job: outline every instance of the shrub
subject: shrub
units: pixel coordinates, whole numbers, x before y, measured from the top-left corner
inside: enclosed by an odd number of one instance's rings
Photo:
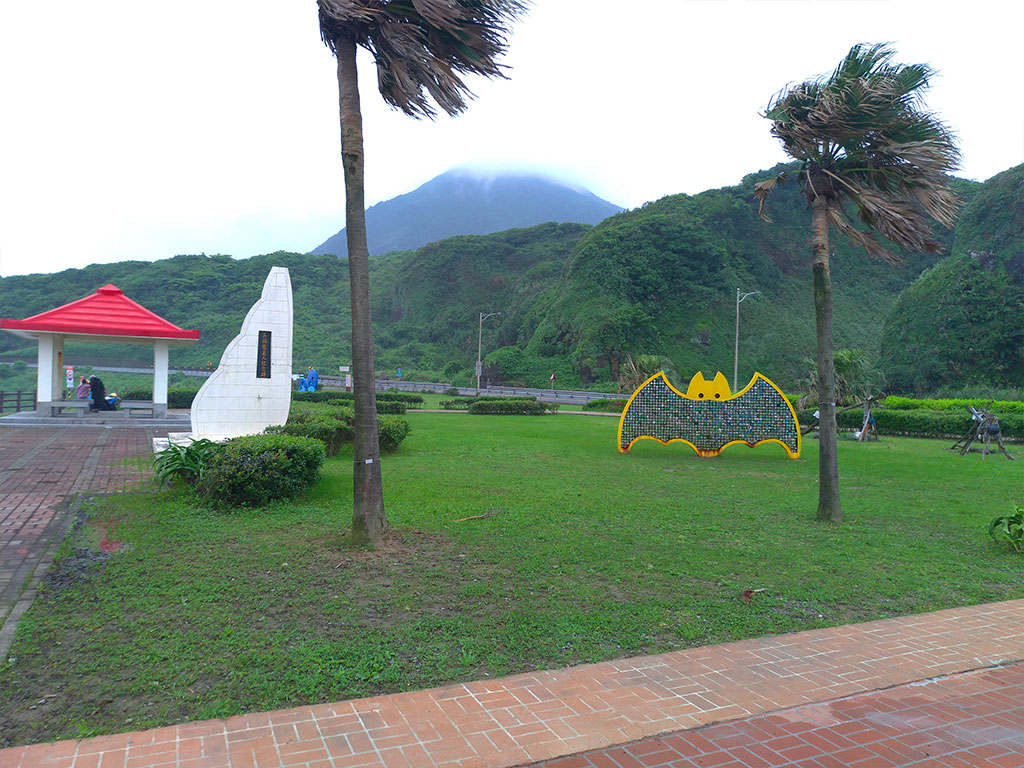
[[[376,408],[378,414],[405,414],[407,407],[405,402],[377,399]]]
[[[997,517],[991,522],[988,528],[990,536],[998,543],[1005,543],[1009,548],[1018,553],[1024,554],[1024,507],[1016,506],[1013,514]]]
[[[1016,401],[996,401],[979,398],[918,399],[895,396],[889,396],[882,403],[887,409],[900,410],[957,411],[966,413],[966,408],[970,406],[983,408],[994,412],[1001,417],[1005,414],[1024,414],[1024,402]]]
[[[273,500],[290,498],[305,489],[317,479],[319,469],[326,457],[326,451],[322,442],[311,438],[282,435],[257,435],[237,438],[229,441],[209,459],[202,481],[196,486],[200,494],[218,506],[262,506]]]
[[[440,401],[441,407],[446,410],[467,410],[473,401],[471,398],[457,398],[459,399],[444,400]]]
[[[965,411],[932,411],[924,409],[900,410],[884,408],[873,410],[876,431],[881,435],[899,435],[932,438],[957,438],[965,434],[972,423],[970,414]],[[999,417],[1003,440],[1018,441],[1024,437],[1024,415],[1010,413]],[[838,428],[859,430],[863,423],[863,410],[853,409],[837,415]],[[802,425],[813,422],[812,410],[797,411],[798,420]]]
[[[299,402],[318,403],[344,401],[350,402],[354,400],[354,393],[337,390],[323,390],[315,392],[292,392],[292,402]],[[382,392],[375,395],[378,404],[382,402],[399,402],[409,404],[421,404],[426,401],[420,394],[399,392]],[[378,412],[382,412],[378,407]]]
[[[627,399],[611,399],[603,398],[589,401],[582,406],[582,410],[587,411],[610,412],[620,412],[626,407]]]
[[[190,408],[195,397],[199,390],[198,388],[168,389],[168,399],[167,404],[169,408],[182,409]],[[153,392],[151,388],[140,388],[123,389],[118,393],[123,400],[136,401],[153,401]]]
[[[542,415],[555,411],[560,407],[556,404],[538,402],[534,400],[521,400],[505,399],[507,400],[491,401],[483,400],[472,403],[469,407],[469,413],[474,414],[536,415]]]
[[[457,387],[450,387],[443,391],[444,395],[453,396],[457,396],[461,393]]]
[[[388,453],[396,451],[410,431],[410,427],[407,421],[393,416],[379,416],[378,421],[378,435],[380,450]]]
[[[184,445],[169,444],[168,448],[154,456],[154,467],[156,479],[160,487],[176,479],[188,485],[194,485],[202,480],[207,466],[213,455],[222,449],[222,445],[207,439],[200,439]]]
[[[382,401],[400,402],[408,404],[421,404],[425,402],[424,398],[419,394],[404,392],[395,392],[389,391],[376,394],[376,398],[378,403]]]

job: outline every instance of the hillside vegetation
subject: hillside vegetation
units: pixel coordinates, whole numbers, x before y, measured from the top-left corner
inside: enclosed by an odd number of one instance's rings
[[[888,379],[902,391],[929,391],[951,386],[980,383],[1003,387],[1020,387],[1024,381],[1024,193],[1024,163],[991,178],[963,212],[957,226],[951,255],[924,273],[899,296],[887,318],[882,339],[882,357]]]
[[[723,370],[731,380],[736,289],[762,292],[742,303],[740,327],[740,387],[757,369],[791,392],[808,376],[814,341],[808,210],[795,184],[776,190],[771,226],[757,219],[752,184],[782,170],[783,166],[745,177],[740,184],[695,195],[675,195],[608,218],[596,225],[550,223],[486,235],[453,237],[416,249],[371,257],[371,286],[378,374],[394,376],[399,365],[407,379],[435,379],[468,385],[474,373],[479,313],[502,312],[482,325],[486,378],[543,387],[554,372],[559,386],[615,390],[619,366],[631,356],[655,355],[680,378]],[[181,256],[155,263],[127,262],[0,280],[0,316],[21,318],[78,298],[111,281],[132,298],[179,325],[203,331],[199,344],[172,352],[171,364],[214,365],[254,300],[271,265],[289,267],[295,295],[294,369],[315,365],[324,373],[350,362],[347,262],[332,256],[275,253],[236,262],[227,256]],[[936,233],[948,247],[945,255],[907,254],[899,267],[872,261],[838,237],[834,242],[835,344],[879,365],[884,323],[898,296],[923,273],[930,276],[955,243],[978,240],[971,232],[1020,232],[1005,206],[969,206],[959,229]],[[149,351],[124,345],[68,345],[67,359],[77,363],[149,362]],[[4,333],[0,339],[0,359],[34,359],[34,345]],[[904,391],[918,390],[930,380],[915,369],[896,380]],[[996,384],[987,364],[956,373],[963,379]],[[968,203],[983,185],[955,179],[958,192]],[[993,327],[990,334],[1012,349],[1019,338]],[[996,176],[985,195],[1013,195]],[[1020,261],[1011,254],[1006,261],[1007,281]],[[964,245],[1002,253],[999,245]],[[904,365],[923,367],[928,360],[912,359]],[[1004,378],[1014,385],[1012,364]]]

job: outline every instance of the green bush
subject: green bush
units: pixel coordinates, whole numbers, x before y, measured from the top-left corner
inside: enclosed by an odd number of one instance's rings
[[[354,393],[338,390],[323,390],[315,392],[292,392],[292,402],[324,403],[325,402],[346,401],[350,402],[354,400]],[[398,392],[382,392],[375,395],[376,402],[399,402],[409,404],[421,404],[425,402],[424,398],[419,394]],[[381,411],[379,407],[377,412],[386,412]]]
[[[555,411],[559,408],[558,404],[545,403],[524,399],[519,400],[508,399],[504,400],[483,400],[472,403],[469,407],[469,413],[474,414],[536,415],[542,415]]]
[[[268,428],[266,434],[283,434],[315,438],[324,443],[329,457],[337,456],[342,446],[351,443],[354,437],[355,416],[350,402],[332,400],[321,403],[292,403],[288,421],[285,425]],[[381,407],[396,407],[395,413],[404,413],[404,403],[378,403],[378,439],[382,451],[389,452],[396,450],[409,432],[410,427],[405,420],[381,414]]]
[[[191,407],[193,401],[199,390],[198,388],[168,389],[168,408],[181,409],[186,409]],[[122,400],[137,401],[153,401],[153,392],[151,388],[132,388],[130,389],[123,389],[118,393]]]
[[[1015,552],[1024,554],[1024,507],[1016,506],[1013,514],[997,517],[990,524],[988,530],[991,537],[998,543],[1004,543]]]
[[[1024,402],[1016,401],[996,401],[979,398],[918,399],[896,396],[889,396],[883,402],[884,408],[896,410],[958,411],[965,414],[968,406],[994,411],[1001,419],[1004,414],[1024,414]]]
[[[589,401],[581,407],[583,411],[591,411],[615,413],[620,413],[626,407],[627,399],[611,399],[603,398]]]
[[[876,432],[881,435],[896,435],[935,438],[953,438],[963,436],[972,424],[971,415],[965,411],[932,411],[924,409],[900,410],[879,408],[873,410]],[[1024,438],[1024,415],[1010,413],[999,418],[1003,440],[1018,441]],[[863,410],[853,409],[837,415],[837,423],[840,429],[859,430],[863,424]],[[797,411],[798,421],[802,424],[813,423],[813,410]]]
[[[410,427],[407,421],[393,416],[379,416],[378,421],[378,438],[381,451],[390,453],[396,451],[410,431]]]
[[[405,414],[407,407],[405,402],[377,399],[376,408],[378,414]]]
[[[262,506],[274,500],[291,498],[305,489],[317,479],[319,469],[326,457],[324,443],[315,439],[285,435],[256,435],[232,439],[210,458],[203,477],[197,487],[198,492],[217,506]]]
[[[473,401],[471,398],[459,398],[455,399],[445,400],[440,401],[441,407],[446,410],[467,410]]]
[[[386,401],[400,402],[408,404],[421,404],[425,402],[424,398],[419,394],[403,392],[389,392],[378,393],[376,396],[377,402]]]

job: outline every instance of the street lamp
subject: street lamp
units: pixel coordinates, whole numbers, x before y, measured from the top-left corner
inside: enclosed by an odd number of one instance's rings
[[[478,340],[478,356],[476,364],[476,377],[477,379],[476,394],[478,397],[480,393],[480,385],[482,369],[482,361],[481,357],[482,343],[482,322],[486,319],[492,316],[497,316],[503,314],[500,312],[495,312],[491,313],[480,313],[479,317]]]
[[[736,290],[736,313],[735,330],[734,361],[733,394],[737,393],[738,365],[738,349],[739,327],[739,305],[745,299],[751,296],[760,294],[760,291],[746,292],[742,293],[738,287]]]

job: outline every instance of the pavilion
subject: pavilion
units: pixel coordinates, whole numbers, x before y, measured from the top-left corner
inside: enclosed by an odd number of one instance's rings
[[[62,403],[63,369],[64,341],[141,344],[152,345],[154,350],[153,417],[166,416],[167,404],[169,346],[190,346],[199,339],[200,331],[181,328],[157,315],[124,295],[123,291],[113,284],[107,284],[89,296],[22,320],[0,319],[0,330],[38,341],[37,415],[51,416],[59,413]]]

